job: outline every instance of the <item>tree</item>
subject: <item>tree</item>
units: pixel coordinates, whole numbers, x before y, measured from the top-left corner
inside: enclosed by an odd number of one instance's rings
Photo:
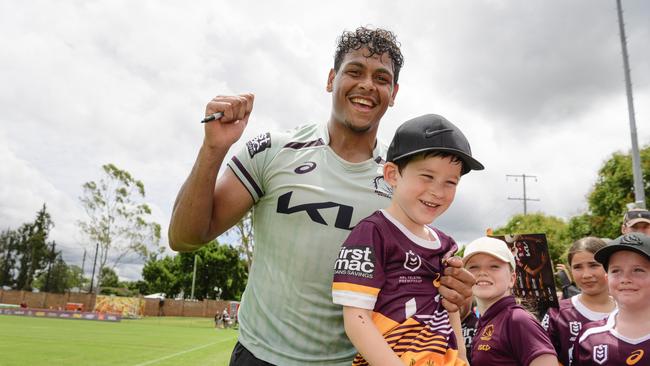
[[[18,235],[15,230],[7,229],[0,233],[0,286],[6,286],[13,287],[15,283],[14,278],[15,267],[16,267],[18,240]]]
[[[52,260],[51,256],[50,245],[54,244],[47,241],[49,232],[54,225],[50,215],[47,211],[45,203],[37,213],[34,223],[25,223],[16,231],[17,239],[14,248],[18,267],[15,280],[15,287],[24,290],[31,290],[34,279],[46,266]]]
[[[69,265],[67,269],[68,269],[66,279],[66,289],[78,288],[79,289],[83,288],[90,281],[84,277],[81,267],[77,265]]]
[[[111,164],[102,165],[104,175],[99,182],[91,181],[83,184],[83,193],[80,200],[88,216],[88,220],[79,222],[82,232],[87,235],[91,242],[99,244],[99,269],[100,277],[97,282],[101,284],[101,275],[102,271],[111,259],[111,268],[116,267],[123,258],[134,254],[146,259],[151,252],[159,252],[163,249],[159,246],[160,236],[160,225],[151,221],[147,221],[151,214],[151,210],[147,204],[141,201],[145,198],[144,184],[132,177],[130,173]]]
[[[569,221],[567,227],[567,239],[571,242],[587,236],[613,239],[621,235],[621,227],[623,214],[627,209],[626,205],[634,201],[633,174],[630,155],[617,152],[608,159],[599,170],[596,182],[587,197],[588,201],[588,209],[585,213],[572,217]],[[640,151],[646,198],[650,197],[650,146],[647,146]]]
[[[234,235],[238,244],[237,248],[241,255],[243,256],[247,266],[247,271],[250,272],[253,259],[254,242],[253,227],[253,221],[252,210],[249,210],[234,227],[230,229],[228,234]]]
[[[58,252],[56,258],[50,268],[43,272],[35,279],[33,288],[34,287],[46,292],[62,293],[74,287],[81,287],[81,268],[75,265],[68,266]]]
[[[499,228],[494,231],[494,235],[517,234],[525,234],[542,233],[546,234],[550,257],[555,263],[559,263],[560,259],[564,254],[570,244],[567,237],[567,225],[562,219],[552,216],[548,216],[542,213],[535,213],[526,215],[518,214],[513,216],[504,226]]]
[[[238,249],[228,245],[221,245],[215,240],[192,253],[180,253],[173,257],[168,256],[158,259],[152,255],[143,268],[142,276],[147,285],[148,293],[156,293],[161,292],[173,296],[183,292],[187,297],[191,293],[195,256],[197,260],[197,265],[194,296],[200,300],[207,298],[216,298],[218,292],[215,288],[221,289],[221,297],[226,299],[239,300],[246,284],[247,274],[245,261],[241,259]]]
[[[100,287],[119,287],[119,280],[118,276],[115,271],[111,268],[107,267],[103,267],[100,274],[101,281],[99,284]]]
[[[178,262],[175,257],[167,256],[158,260],[155,256],[151,256],[144,266],[142,272],[142,277],[146,284],[144,293],[164,293],[170,295],[175,295],[180,293],[182,289],[182,283],[179,276],[176,274],[183,275],[178,267]]]
[[[179,253],[181,265],[181,270],[189,270],[189,283],[185,283],[185,293],[191,293],[191,278],[193,266],[194,255],[198,255],[194,297],[200,300],[207,298],[215,298],[219,297],[227,299],[239,300],[246,284],[248,274],[245,261],[240,258],[239,250],[229,245],[221,245],[215,240],[198,250],[192,253]]]
[[[144,295],[149,294],[147,282],[143,280],[139,280],[135,281],[127,281],[123,283],[125,287],[133,293],[137,295]]]
[[[618,152],[613,154],[611,158],[605,162],[598,172],[598,176],[593,188],[588,197],[589,211],[579,221],[590,226],[589,231],[584,226],[577,233],[583,233],[587,230],[592,235],[600,237],[615,238],[621,235],[620,227],[623,215],[627,210],[626,204],[634,202],[634,188],[632,162],[631,155]],[[641,149],[640,154],[644,188],[646,198],[650,197],[650,145]]]

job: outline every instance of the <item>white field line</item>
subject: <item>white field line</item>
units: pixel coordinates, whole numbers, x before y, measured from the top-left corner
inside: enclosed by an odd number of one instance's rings
[[[149,365],[171,358],[187,353],[211,346],[221,343],[231,341],[231,339],[226,339],[220,341],[200,346],[187,350],[179,352],[142,363],[135,365],[136,366],[144,366]]]

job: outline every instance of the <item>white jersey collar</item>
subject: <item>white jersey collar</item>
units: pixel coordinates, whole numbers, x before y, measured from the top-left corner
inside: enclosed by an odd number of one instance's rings
[[[393,224],[409,239],[414,243],[422,247],[433,250],[438,249],[441,247],[440,239],[436,231],[430,227],[425,225],[426,229],[431,233],[434,239],[433,241],[428,240],[421,238],[410,231],[405,226],[389,213],[383,209],[379,211]]]

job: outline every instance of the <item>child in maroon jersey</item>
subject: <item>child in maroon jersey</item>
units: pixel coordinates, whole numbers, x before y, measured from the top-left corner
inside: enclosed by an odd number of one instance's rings
[[[478,322],[478,314],[474,311],[474,307],[475,307],[473,298],[472,296],[472,301],[468,302],[463,306],[459,310],[461,322],[462,334],[465,342],[466,356],[469,363],[471,364],[471,353],[472,339],[476,333],[476,329]]]
[[[429,114],[406,121],[397,130],[388,151],[382,177],[392,189],[391,203],[388,208],[376,212],[358,223],[343,244],[335,264],[332,293],[334,303],[342,305],[346,333],[359,352],[353,361],[352,366],[378,365],[453,366],[466,365],[459,312],[447,312],[438,289],[446,260],[458,250],[455,240],[430,224],[445,212],[454,200],[457,186],[462,176],[472,170],[482,170],[483,166],[472,157],[469,143],[458,128],[441,116]]]
[[[471,242],[465,249],[463,259],[465,266],[475,277],[477,282],[472,289],[481,315],[478,322],[476,333],[472,342],[471,358],[474,365],[524,366],[558,366],[555,350],[543,328],[531,314],[517,304],[510,292],[516,281],[515,259],[505,242],[494,238],[484,237]]]
[[[605,319],[616,307],[615,301],[609,294],[607,282],[607,275],[602,265],[594,259],[594,254],[600,249],[607,245],[604,241],[595,237],[585,237],[573,243],[568,252],[568,261],[572,277],[582,292],[568,299],[561,300],[558,308],[550,308],[542,321],[542,325],[547,331],[557,353],[561,365],[569,366],[573,345],[583,325],[589,322]]]
[[[572,365],[582,366],[597,365],[650,365],[650,237],[640,233],[630,233],[614,239],[610,244],[596,252],[595,259],[607,269],[609,290],[619,307],[607,319],[587,324],[574,345]]]

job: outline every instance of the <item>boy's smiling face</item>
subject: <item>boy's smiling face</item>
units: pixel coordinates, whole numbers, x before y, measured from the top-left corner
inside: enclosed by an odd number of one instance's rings
[[[621,308],[637,309],[650,307],[648,300],[650,297],[650,260],[634,251],[626,250],[621,250],[612,254],[608,263],[608,275],[609,291]]]
[[[434,157],[417,158],[411,161],[399,172],[397,165],[389,162],[384,166],[384,180],[393,187],[393,194],[391,204],[387,211],[415,234],[422,231],[423,226],[431,223],[449,208],[455,196],[457,185],[460,180],[462,164],[458,161],[454,162],[451,157],[432,156]]]

